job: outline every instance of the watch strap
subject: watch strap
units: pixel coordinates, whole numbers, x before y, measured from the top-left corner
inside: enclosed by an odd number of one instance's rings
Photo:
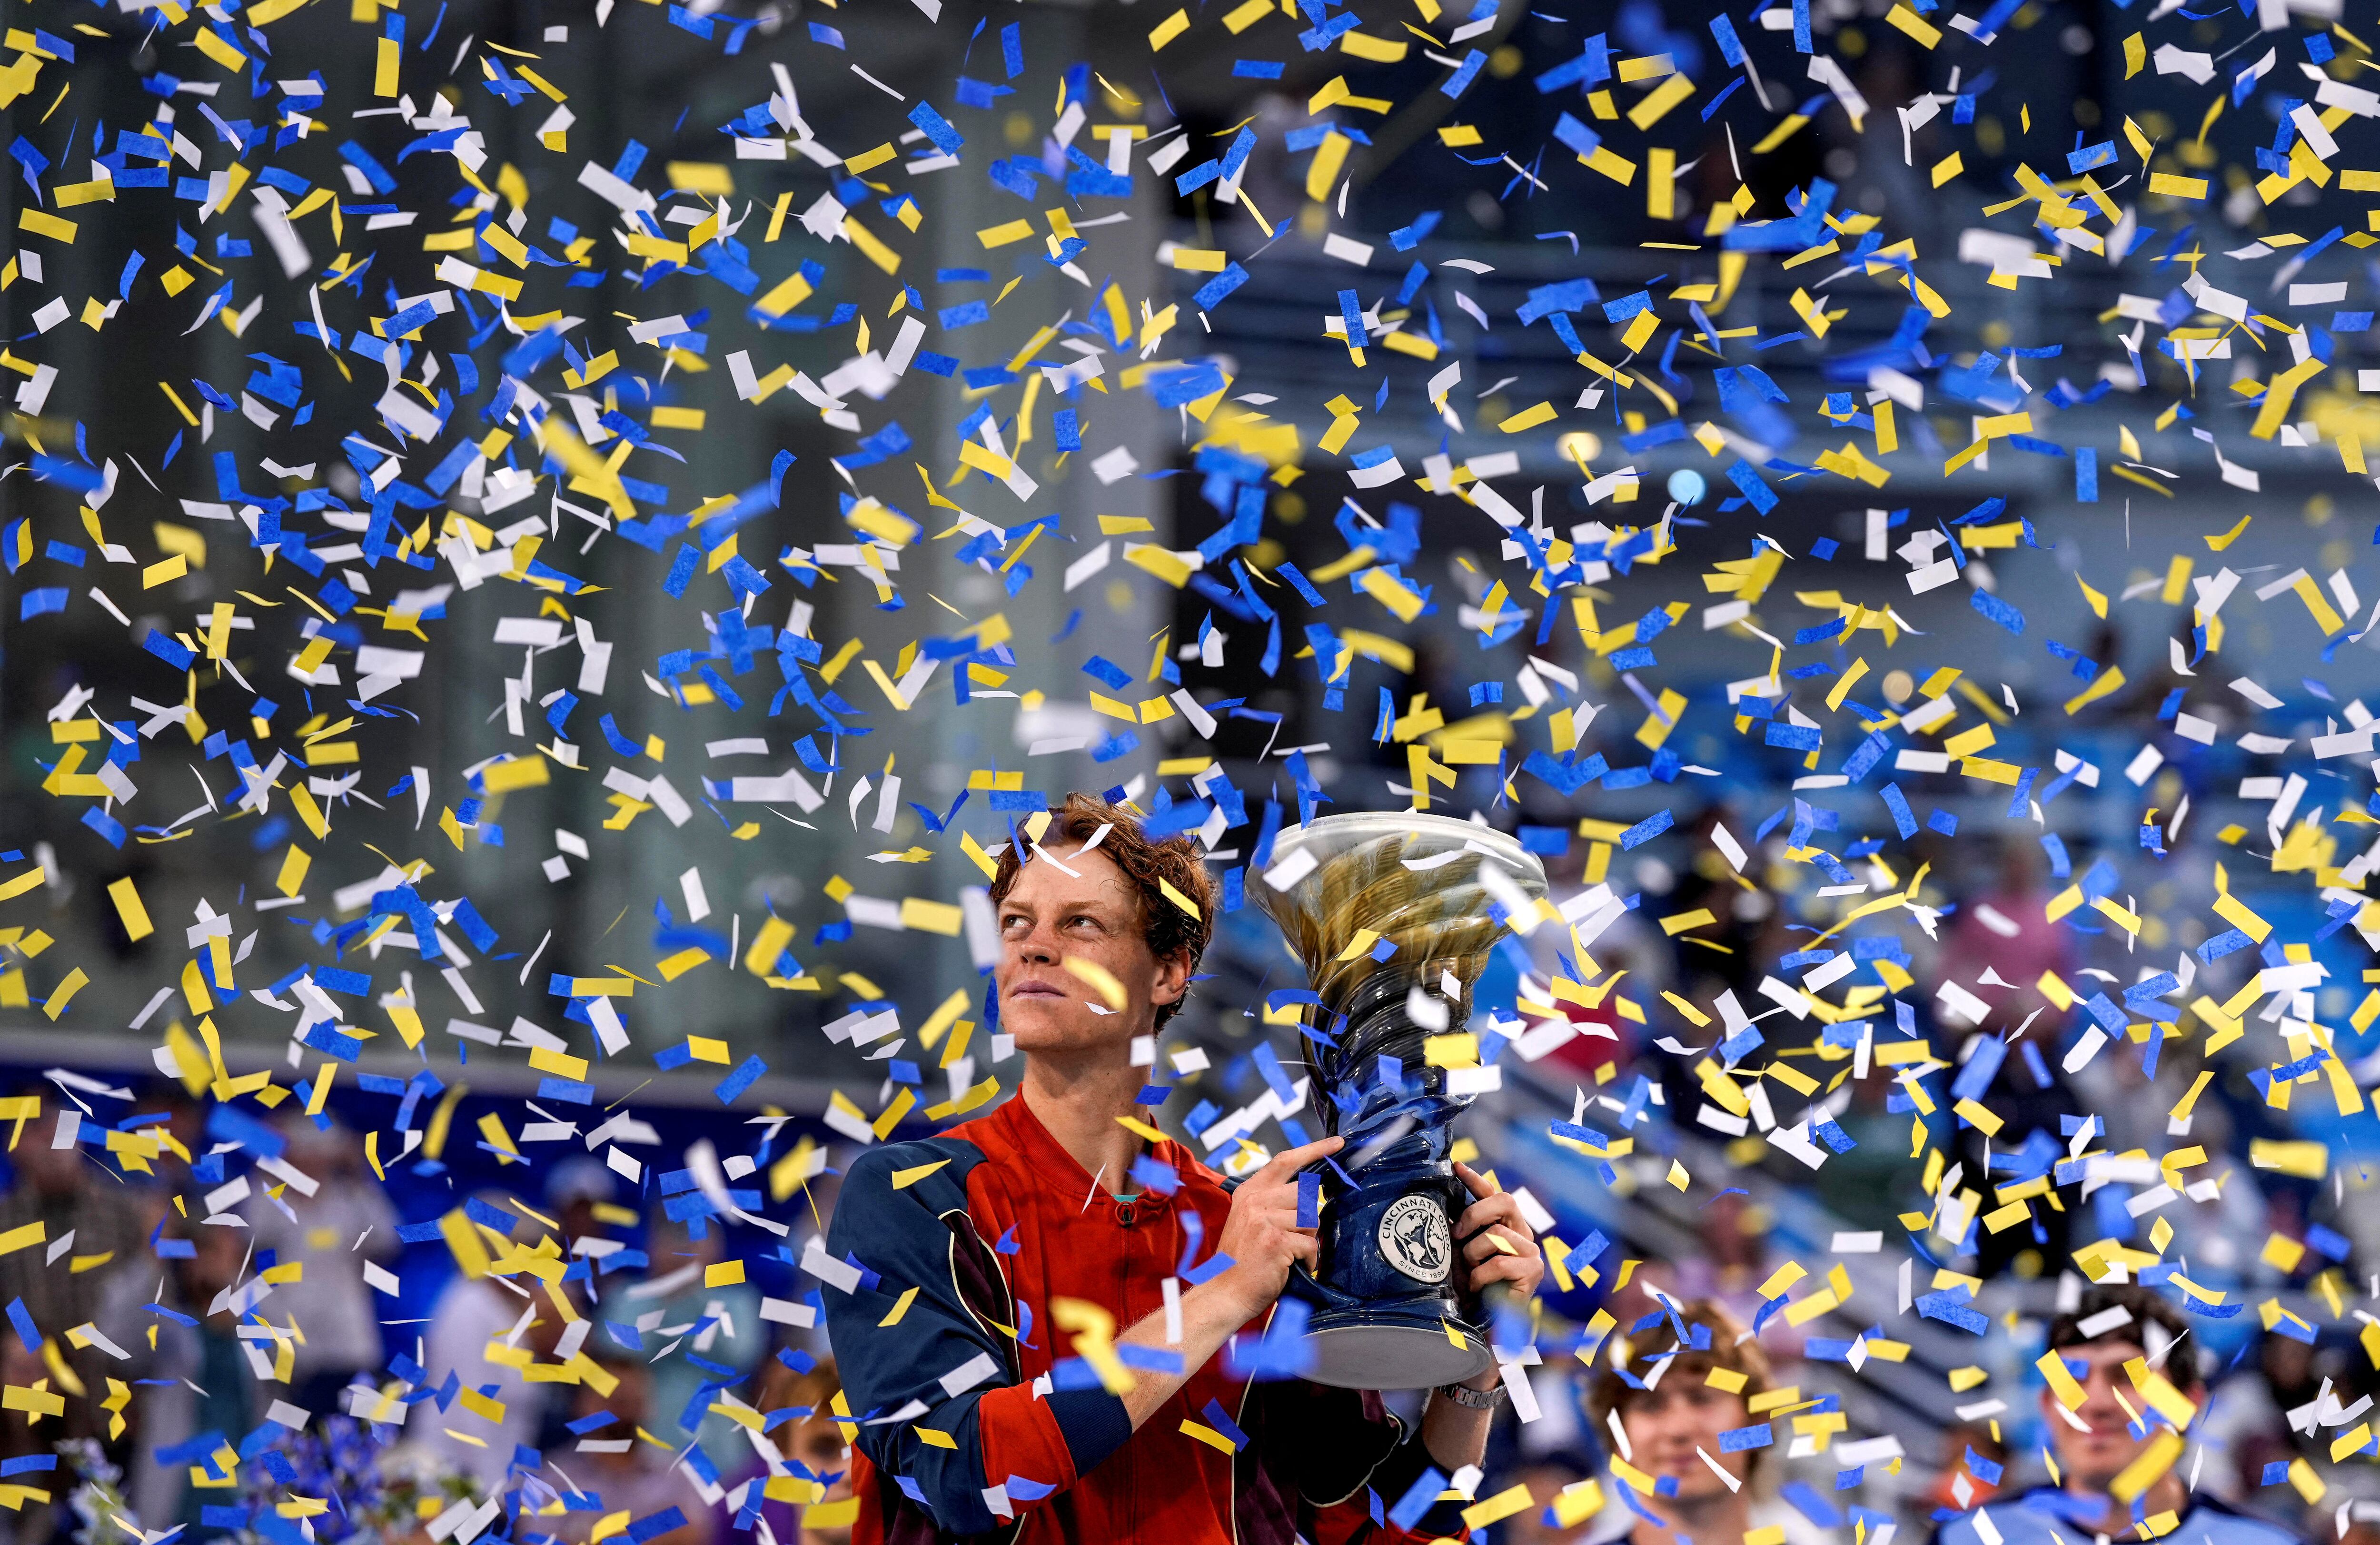
[[[1507,1393],[1501,1383],[1485,1391],[1475,1390],[1458,1382],[1437,1387],[1437,1393],[1458,1405],[1473,1410],[1494,1410],[1506,1397]]]

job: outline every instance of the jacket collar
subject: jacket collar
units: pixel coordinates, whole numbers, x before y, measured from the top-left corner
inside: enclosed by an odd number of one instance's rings
[[[1109,1215],[1120,1204],[1102,1180],[1096,1180],[1049,1132],[1030,1109],[1020,1089],[981,1123],[997,1142],[1009,1149],[1038,1186],[1065,1199],[1071,1210],[1086,1210],[1097,1206]],[[1197,1160],[1181,1145],[1170,1139],[1148,1148],[1151,1156],[1173,1168],[1185,1186],[1203,1179]],[[1169,1207],[1174,1199],[1152,1190],[1142,1190],[1130,1198],[1135,1210],[1148,1211]]]

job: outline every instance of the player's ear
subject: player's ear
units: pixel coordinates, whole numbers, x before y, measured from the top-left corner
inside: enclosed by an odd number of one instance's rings
[[[1152,1004],[1161,1007],[1180,1002],[1185,995],[1192,972],[1189,955],[1185,950],[1157,957],[1151,993]]]

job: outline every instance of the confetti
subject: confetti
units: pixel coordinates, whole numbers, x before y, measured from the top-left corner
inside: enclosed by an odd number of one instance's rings
[[[1475,813],[1545,858],[1553,896],[1492,895],[1507,967],[1406,1075],[1554,1086],[1528,1161],[1548,1235],[1644,1188],[1716,1204],[1738,1171],[1825,1192],[1857,1169],[1891,1204],[1767,1278],[1750,1330],[1852,1370],[1907,1356],[1888,1313],[1992,1344],[1950,1385],[2080,1408],[2081,1375],[1992,1296],[2002,1272],[2155,1290],[2211,1330],[2258,1297],[2204,1248],[2230,1188],[2344,1203],[2380,1019],[2367,639],[2380,615],[2361,558],[2371,282],[2351,197],[2380,191],[2359,20],[2310,8],[2143,15],[2083,95],[2059,71],[2056,16],[1782,6],[1742,18],[1638,6],[1611,24],[1339,6],[1170,10],[1059,58],[1029,28],[969,38],[930,0],[904,27],[639,6],[498,44],[428,6],[136,7],[143,45],[40,2],[6,43],[21,201],[0,285],[21,299],[1,554],[46,700],[18,707],[20,797],[42,835],[0,856],[0,1008],[135,1036],[203,1113],[205,1142],[128,1125],[84,1073],[0,1106],[17,1136],[128,1176],[172,1173],[202,1220],[316,1195],[287,1138],[345,1121],[408,1209],[358,1281],[404,1308],[453,1276],[545,1294],[570,1345],[512,1363],[397,1349],[336,1417],[393,1430],[407,1395],[492,1455],[530,1383],[593,1393],[662,1322],[580,1312],[550,1274],[603,1263],[540,1211],[552,1143],[725,1238],[699,1289],[759,1293],[656,1367],[866,1294],[879,1327],[927,1313],[921,1283],[825,1250],[811,1180],[985,1111],[1022,1076],[980,975],[1003,948],[988,885],[1006,857],[1082,862],[1042,843],[1062,788],[1094,782],[1145,832],[1195,844],[1213,894],[1158,884],[1166,927],[1214,927],[1311,873],[1280,833],[1338,808]],[[1130,1132],[1239,1173],[1318,1116],[1285,1048],[1338,1033],[1312,1002],[1216,972],[1189,1025],[1245,1010],[1265,1052],[1151,1036]],[[9,1409],[106,1429],[127,1420],[105,1369],[150,1328],[53,1323],[78,1279],[179,1271],[189,1237],[0,1228],[55,1391],[11,1386]],[[1552,1362],[1689,1332],[1643,1284],[1547,1241],[1560,1296],[1517,1335]],[[2350,1327],[2343,1236],[2319,1223],[2242,1253],[2305,1291],[2256,1312],[2270,1334]],[[578,116],[620,47],[704,52],[698,109]],[[2126,1382],[2158,1425],[2111,1490],[2161,1495],[2199,1406],[2148,1347]],[[1719,1452],[1857,1475],[1847,1414],[1829,1408],[1728,1429]],[[304,1277],[260,1257],[236,1273],[261,1383],[287,1382]],[[1150,1370],[1096,1304],[1042,1304],[1099,1389]],[[1625,1455],[1548,1507],[1560,1525],[1668,1494]],[[200,1434],[154,1462],[290,1485],[240,1434]],[[530,889],[588,880],[627,910],[538,937]],[[1474,1474],[1439,1521],[1479,1529],[1536,1504]],[[956,1207],[952,1159],[905,1149],[891,1188]],[[152,339],[131,413],[88,334]],[[1245,1446],[1220,1405],[1156,1431],[1192,1453]],[[1571,1291],[1645,1296],[1650,1323],[1583,1329]],[[989,1527],[1056,1490],[1022,1474],[978,1489]],[[467,1542],[497,1526],[492,1495],[436,1511],[431,1533]],[[694,1089],[702,1130],[635,1102],[649,1077]],[[1446,1479],[1433,1473],[1367,1510],[1416,1527]],[[1011,1381],[994,1357],[937,1378],[943,1404]],[[1068,955],[1098,1014],[1131,1005],[1114,971]],[[762,895],[739,863],[772,848],[800,885]],[[2272,1126],[2211,1137],[2215,1088]],[[661,1510],[596,1526],[643,1542],[680,1525]],[[864,1417],[950,1448],[929,1409]],[[803,1494],[807,1526],[846,1527],[856,1504]],[[1844,1516],[1801,1481],[1783,1495],[1815,1525]],[[1132,1179],[1161,1192],[1186,1172],[1146,1155]],[[1407,1004],[1435,1033],[1463,990]]]

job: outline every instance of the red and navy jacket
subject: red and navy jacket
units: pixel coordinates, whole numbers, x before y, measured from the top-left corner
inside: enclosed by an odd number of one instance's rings
[[[1182,1265],[1194,1213],[1202,1224],[1201,1259],[1220,1238],[1231,1201],[1220,1177],[1170,1140],[1152,1151],[1180,1177],[1178,1190],[1116,1199],[1078,1165],[1016,1097],[991,1113],[935,1138],[873,1148],[850,1165],[830,1226],[827,1253],[866,1272],[856,1292],[825,1289],[829,1333],[858,1433],[852,1470],[859,1507],[853,1545],[993,1540],[1016,1545],[1386,1545],[1463,1532],[1452,1506],[1438,1502],[1406,1533],[1387,1514],[1431,1467],[1427,1454],[1372,1393],[1332,1389],[1296,1380],[1248,1382],[1210,1359],[1135,1433],[1120,1399],[1103,1390],[1035,1388],[1074,1348],[1050,1319],[1052,1298],[1085,1299],[1113,1315],[1117,1336],[1162,1307],[1162,1283]],[[1214,1429],[1212,1401],[1245,1438],[1230,1454],[1181,1429],[1185,1419]],[[972,1383],[951,1375],[971,1364],[995,1370]],[[892,1324],[884,1323],[909,1290],[917,1296]]]

